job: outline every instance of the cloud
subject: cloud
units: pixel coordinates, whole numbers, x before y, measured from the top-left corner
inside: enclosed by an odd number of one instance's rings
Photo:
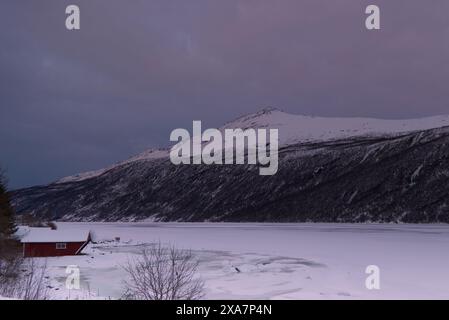
[[[7,167],[13,187],[49,182],[64,175],[101,167],[126,158],[148,147],[168,144],[169,131],[179,126],[188,127],[193,119],[198,119],[211,126],[217,126],[243,113],[253,112],[270,104],[294,113],[330,116],[368,116],[388,118],[406,118],[447,113],[447,85],[449,78],[449,1],[435,0],[430,4],[420,0],[411,0],[404,3],[382,0],[375,1],[381,8],[381,32],[369,32],[364,29],[364,9],[371,2],[347,0],[245,0],[212,1],[208,0],[161,0],[124,2],[120,0],[77,0],[81,13],[81,31],[70,32],[65,29],[65,7],[74,1],[25,1],[3,0],[0,5],[0,141],[5,147],[0,155],[0,162]]]

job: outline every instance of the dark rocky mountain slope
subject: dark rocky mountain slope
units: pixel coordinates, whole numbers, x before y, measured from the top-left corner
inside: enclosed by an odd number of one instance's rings
[[[139,157],[82,178],[69,178],[49,185],[27,188],[13,192],[13,202],[17,213],[31,213],[51,219],[77,221],[108,221],[153,219],[157,221],[219,221],[300,222],[308,221],[321,222],[449,222],[449,127],[444,127],[380,134],[356,134],[323,139],[300,139],[281,142],[278,173],[272,176],[260,176],[256,165],[173,165],[167,156]],[[253,127],[258,125],[253,121],[261,116],[249,117]]]

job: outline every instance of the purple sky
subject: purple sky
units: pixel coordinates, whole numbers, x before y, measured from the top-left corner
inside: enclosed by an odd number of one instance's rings
[[[165,146],[169,143],[169,133],[176,127],[190,128],[192,119],[203,120],[208,127],[215,127],[244,113],[254,112],[266,106],[274,106],[292,113],[327,116],[362,116],[388,118],[407,118],[449,113],[449,0],[370,0],[129,0],[0,0],[0,163],[6,170],[13,188],[49,182],[61,177],[83,171],[100,168],[138,153],[150,147]],[[364,28],[364,9],[369,4],[378,4],[382,11],[382,31],[370,32]],[[79,4],[81,11],[81,30],[73,32],[65,30],[65,7],[69,4]]]

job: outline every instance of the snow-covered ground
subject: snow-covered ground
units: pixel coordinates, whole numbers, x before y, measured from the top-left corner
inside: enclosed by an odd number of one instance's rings
[[[160,241],[167,244],[173,244],[180,248],[191,249],[200,262],[199,274],[206,281],[206,299],[391,299],[420,299],[449,299],[449,225],[394,225],[314,224],[277,224],[141,223],[59,223],[59,230],[92,230],[98,243],[89,245],[84,251],[85,255],[47,259],[48,271],[52,281],[51,296],[55,299],[119,298],[123,291],[123,281],[126,275],[122,268],[127,260],[138,255],[145,246]],[[82,289],[69,291],[65,287],[67,265],[76,265],[80,267]],[[369,274],[365,273],[367,265],[377,265],[380,269],[380,290],[368,290],[364,283]]]

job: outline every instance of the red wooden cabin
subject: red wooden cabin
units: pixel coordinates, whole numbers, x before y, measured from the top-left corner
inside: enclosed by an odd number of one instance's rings
[[[30,230],[21,240],[23,247],[23,257],[49,257],[60,256],[77,255],[81,253],[81,252],[91,240],[90,232],[84,231],[53,230],[46,228],[30,228]]]

